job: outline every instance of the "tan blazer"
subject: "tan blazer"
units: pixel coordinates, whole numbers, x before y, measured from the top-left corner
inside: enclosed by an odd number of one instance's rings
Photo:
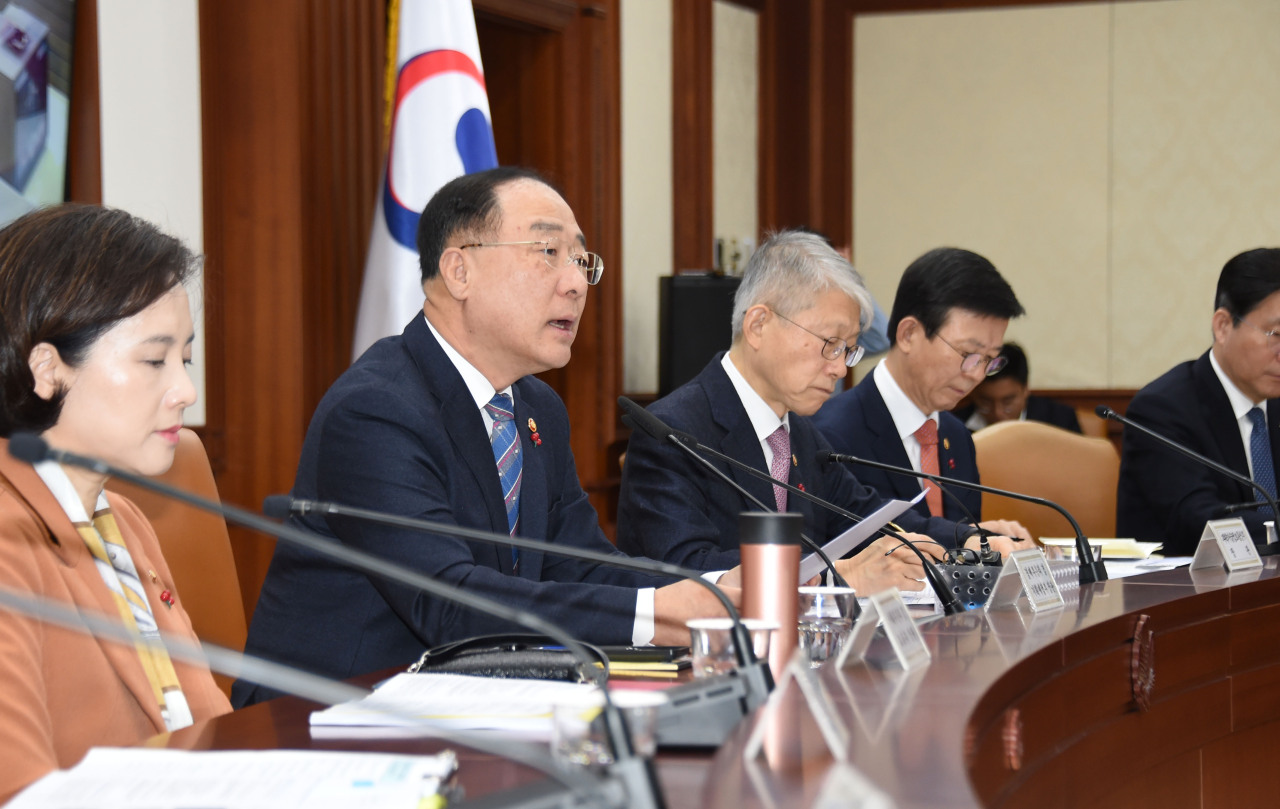
[[[0,610],[0,802],[50,770],[76,764],[91,746],[130,746],[165,730],[160,711],[134,648],[38,623]],[[85,545],[62,508],[32,467],[9,457],[7,440],[0,439],[0,585],[113,617],[118,615],[112,596],[102,580]],[[153,531],[143,515],[129,500],[108,492],[108,501],[140,574],[161,631],[196,640]],[[229,704],[207,670],[173,661],[196,722],[231,710]],[[167,588],[176,602],[168,607],[158,597]]]

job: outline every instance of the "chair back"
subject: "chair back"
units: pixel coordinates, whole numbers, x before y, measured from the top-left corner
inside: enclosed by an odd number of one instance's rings
[[[177,592],[199,638],[238,651],[244,650],[247,632],[240,587],[226,524],[221,517],[142,489],[124,481],[110,479],[107,488],[128,498],[136,504],[153,526],[172,575]],[[198,436],[185,427],[179,434],[179,441],[172,467],[157,479],[188,492],[217,501],[219,497],[208,456]],[[219,687],[229,694],[231,679],[215,673]]]
[[[1106,439],[1083,436],[1047,424],[1030,421],[1007,421],[990,426],[973,434],[977,462],[983,484],[1052,500],[1072,514],[1088,537],[1107,538],[1114,536],[1119,456],[1113,444]],[[1050,508],[983,493],[983,517],[1019,520],[1036,537],[1074,537],[1068,521]]]

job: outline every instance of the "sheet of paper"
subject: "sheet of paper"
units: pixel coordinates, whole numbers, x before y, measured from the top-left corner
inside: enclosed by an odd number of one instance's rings
[[[451,751],[432,756],[324,751],[262,750],[248,751],[192,751],[137,748],[95,748],[74,768],[49,774],[20,793],[8,806],[12,809],[80,809],[89,805],[101,809],[173,809],[177,807],[217,807],[221,809],[281,809],[304,806],[310,809],[397,807],[417,809],[423,800],[438,793],[441,782],[456,769],[456,758]]]
[[[550,734],[552,705],[574,701],[593,690],[596,686],[558,681],[498,678],[436,673],[402,673],[386,681],[366,698],[312,713],[310,719],[311,726],[395,727],[423,723],[453,729],[495,729]]]
[[[874,533],[925,497],[923,488],[920,494],[910,501],[890,500],[864,519],[823,546],[823,551],[834,561],[841,558],[851,550],[870,538]],[[813,553],[801,559],[799,582],[802,585],[825,570],[826,566],[817,554]]]

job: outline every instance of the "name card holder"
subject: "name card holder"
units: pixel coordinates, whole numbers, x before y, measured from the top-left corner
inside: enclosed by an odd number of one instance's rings
[[[768,716],[777,714],[781,709],[781,703],[789,685],[793,682],[798,686],[807,708],[815,721],[833,758],[837,761],[842,761],[848,752],[850,733],[833,700],[821,682],[818,670],[812,667],[804,650],[798,648],[789,661],[773,691],[768,698],[765,708],[744,748],[744,758],[750,760],[759,756],[763,748],[766,730],[772,725]]]
[[[856,622],[837,661],[837,668],[842,669],[862,661],[877,627],[882,623],[899,662],[906,671],[931,662],[931,655],[898,589],[891,588],[872,596]]]
[[[1231,573],[1262,567],[1263,563],[1242,519],[1238,517],[1207,521],[1191,564],[1190,569],[1220,568]]]
[[[992,608],[1013,605],[1024,592],[1034,612],[1064,608],[1065,600],[1054,579],[1047,560],[1040,548],[1029,548],[1011,553],[993,587],[985,609],[989,612]]]

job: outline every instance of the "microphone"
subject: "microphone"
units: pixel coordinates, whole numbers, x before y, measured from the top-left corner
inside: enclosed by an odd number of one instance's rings
[[[752,475],[779,486],[796,495],[835,510],[842,515],[857,521],[861,518],[844,511],[803,490],[776,479],[766,473],[703,446],[691,435],[675,430],[625,396],[619,396],[618,405],[626,412],[622,420],[628,427],[641,430],[660,442],[669,440],[677,446],[694,460],[737,491],[746,499],[762,511],[776,514],[776,509],[768,506],[697,454],[694,450],[703,450],[742,469]],[[829,571],[832,583],[840,587],[848,587],[847,581],[841,576],[828,556],[819,544],[801,532],[800,540],[808,549],[817,554]]]
[[[624,420],[629,426],[638,427],[656,440],[670,442],[703,467],[725,482],[762,511],[775,512],[698,453],[706,451],[756,476],[760,476],[856,522],[862,521],[862,517],[775,479],[764,473],[701,444],[692,436],[669,427],[657,417],[626,397],[619,397],[619,404],[626,413]],[[947,615],[966,611],[963,605],[947,585],[931,560],[913,544],[894,531],[881,527],[880,533],[897,539],[920,559],[927,580],[935,592]],[[800,534],[801,541],[818,554],[832,573],[833,581],[840,586],[848,586],[836,571],[833,564],[818,544],[804,534]]]
[[[287,543],[299,546],[367,574],[381,577],[516,624],[553,639],[578,658],[582,679],[594,682],[600,688],[604,702],[603,715],[615,762],[611,769],[624,784],[629,796],[652,806],[662,806],[662,799],[652,762],[636,756],[624,717],[612,702],[607,686],[607,667],[596,668],[594,658],[583,644],[555,624],[532,614],[512,608],[486,597],[474,594],[332,541],[289,526],[281,525],[240,508],[208,500],[162,482],[115,467],[101,460],[50,447],[41,437],[28,433],[15,433],[10,439],[9,448],[11,456],[28,463],[50,460],[128,481],[142,488],[219,515],[229,522],[259,531]]]
[[[946,484],[1003,496],[1052,508],[1065,517],[1075,532],[1075,541],[1080,563],[1079,583],[1083,584],[1107,580],[1108,576],[1103,561],[1094,559],[1091,548],[1078,523],[1071,514],[1058,504],[1049,500],[952,478],[943,478],[909,468],[877,462],[851,455],[836,453],[824,450],[817,453],[818,463],[833,462],[852,463],[919,478],[931,480],[941,487],[944,480]]]
[[[774,685],[766,662],[755,659],[754,647],[734,605],[719,587],[704,579],[698,572],[668,563],[521,538],[449,524],[396,515],[328,502],[301,499],[286,495],[271,495],[264,499],[263,510],[266,515],[282,519],[292,515],[304,516],[310,514],[342,517],[429,533],[444,534],[469,540],[563,556],[636,571],[670,576],[698,582],[717,596],[733,622],[734,644],[738,668],[730,674],[701,679],[665,690],[669,702],[659,708],[659,743],[687,746],[719,746],[741,718],[763,702]]]
[[[202,666],[234,678],[242,678],[300,698],[330,706],[360,699],[371,693],[369,689],[337,681],[210,643],[194,642],[184,637],[159,629],[156,636],[146,637],[105,614],[79,610],[71,605],[0,586],[0,608],[41,622],[132,648],[140,644],[164,650],[171,659]],[[405,715],[413,727],[428,735],[523,763],[559,781],[577,795],[590,795],[602,792],[602,784],[592,779],[588,771],[562,769],[551,759],[544,745],[498,738],[488,734],[434,727]]]
[[[1155,440],[1161,444],[1195,461],[1208,468],[1234,480],[1259,493],[1266,505],[1270,506],[1273,515],[1280,515],[1276,499],[1263,487],[1250,478],[1189,448],[1159,433],[1152,429],[1121,415],[1108,406],[1100,404],[1095,409],[1095,414],[1102,418],[1118,422],[1127,427],[1131,427]],[[1226,513],[1230,513],[1259,504],[1243,504],[1237,507],[1227,507]]]

